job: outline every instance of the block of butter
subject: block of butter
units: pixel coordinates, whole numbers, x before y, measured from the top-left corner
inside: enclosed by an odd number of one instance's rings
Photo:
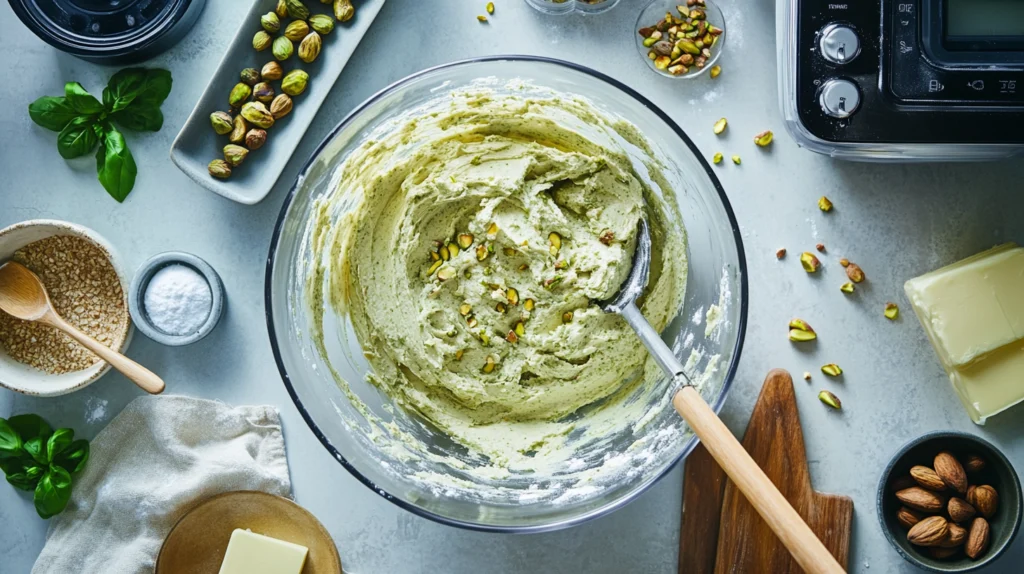
[[[1014,244],[1004,244],[951,265],[908,281],[905,290],[957,393],[974,422],[984,424],[986,419],[1024,400],[1024,249]]]
[[[300,574],[304,566],[308,552],[307,547],[254,533],[248,530],[235,529],[232,533],[226,553],[218,574]]]

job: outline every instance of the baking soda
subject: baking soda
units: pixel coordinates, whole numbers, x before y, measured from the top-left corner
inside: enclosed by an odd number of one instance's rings
[[[186,336],[197,332],[209,317],[212,306],[212,290],[204,277],[188,265],[174,264],[163,268],[153,275],[147,286],[144,298],[144,303],[146,314],[155,327],[166,334],[176,336]]]

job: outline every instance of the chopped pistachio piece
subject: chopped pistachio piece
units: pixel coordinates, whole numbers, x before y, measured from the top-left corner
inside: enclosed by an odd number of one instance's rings
[[[715,78],[716,78],[720,75],[721,71],[721,66],[719,65],[714,65],[710,70],[710,77],[714,79]]]
[[[519,300],[519,296],[518,291],[514,288],[508,288],[506,295],[509,305],[514,306],[518,304]]]
[[[486,246],[481,244],[476,247],[476,254],[478,261],[482,261],[486,259],[489,253],[489,252]]]
[[[497,236],[499,229],[498,225],[493,221],[488,228],[486,232],[489,239],[493,239]]]
[[[850,261],[846,258],[841,258],[839,261],[840,265],[845,268],[849,266],[850,265]]]
[[[506,311],[506,305],[500,302],[498,302],[495,307],[495,310],[500,313],[504,314]]]
[[[841,402],[833,393],[824,390],[819,393],[818,397],[821,402],[830,407],[839,411],[842,407]]]
[[[864,281],[866,277],[862,269],[858,265],[854,263],[850,263],[846,268],[846,273],[850,280],[855,283],[860,283]]]
[[[488,22],[488,18],[483,15],[479,15],[476,17],[479,22],[484,23]],[[485,372],[490,372],[490,371],[485,368]],[[493,365],[491,365],[491,370],[493,370]]]
[[[789,323],[789,328],[807,332],[811,333],[815,332],[813,328],[805,321],[798,318],[793,318]]]
[[[560,235],[554,231],[549,234],[549,251],[552,256],[557,256],[559,252],[562,245],[562,239]]]
[[[724,157],[722,153],[720,152],[716,152],[713,156],[713,163],[715,164],[719,164],[723,161]]]
[[[852,293],[855,291],[855,287],[853,283],[852,282],[848,282],[841,285],[840,290],[844,292],[845,293]]]
[[[817,338],[816,334],[813,332],[804,331],[799,329],[791,329],[789,332],[789,340],[796,342],[805,342],[813,340]]]
[[[467,322],[467,326],[470,328],[475,328],[478,324],[478,320],[472,315],[470,315],[466,317]]]
[[[452,278],[456,275],[457,271],[452,267],[448,266],[444,267],[437,272],[437,276],[441,281],[445,281]]]
[[[517,252],[514,248],[510,247],[506,247],[503,249],[503,253],[507,256],[514,256],[518,253]]]
[[[896,304],[891,302],[887,302],[885,306],[884,312],[884,316],[891,320],[895,320],[899,314],[899,309]]]
[[[514,328],[514,332],[521,337],[525,335],[525,326],[523,320],[516,323]]]
[[[830,212],[833,208],[833,204],[826,196],[822,196],[818,201],[818,206],[820,210],[824,212]]]
[[[486,10],[488,14],[494,14],[495,8],[494,3],[492,2],[488,2],[486,6]]]
[[[728,124],[727,119],[723,117],[717,121],[715,123],[713,127],[713,132],[717,135],[722,134],[726,129]]]
[[[431,250],[430,255],[432,261],[436,261],[440,260],[440,256],[438,252],[436,251],[432,251]]]
[[[506,336],[506,340],[511,343],[515,344],[518,342],[519,338],[518,336],[514,331],[510,330]]]
[[[474,238],[472,234],[460,234],[457,239],[459,246],[463,249],[467,249],[473,244]]]
[[[769,129],[754,136],[754,141],[757,146],[761,147],[765,147],[771,144],[773,140],[773,132]]]
[[[731,158],[732,162],[736,165],[740,165],[742,160],[740,156],[738,155],[733,155]]]
[[[521,271],[525,271],[525,270],[529,269],[529,265],[525,263],[524,263],[520,265],[518,269]]]
[[[568,311],[562,314],[562,322],[565,323],[570,323],[573,319],[574,315],[572,311]]]
[[[462,357],[463,357],[464,351],[460,349],[455,352],[455,358],[457,361],[461,361]]]
[[[803,252],[800,257],[800,261],[803,268],[807,273],[816,273],[820,267],[820,262],[816,256],[809,252]]]
[[[443,246],[439,248],[439,253],[442,260],[447,261],[450,259],[450,253],[447,247]]]
[[[483,330],[479,331],[479,336],[484,345],[489,345],[490,341],[490,338],[487,333]]]
[[[451,259],[457,257],[460,251],[459,247],[454,243],[449,243],[447,246]]]
[[[777,259],[783,259],[788,251],[784,248],[781,248],[777,250],[775,255]]]
[[[429,276],[433,274],[443,263],[442,261],[438,260],[437,260],[428,268],[427,275]]]
[[[811,380],[812,374],[809,372],[804,371],[803,376],[804,380],[808,381]]]
[[[495,359],[490,355],[485,358],[485,363],[482,369],[484,373],[489,373],[493,372],[496,364]]]
[[[471,312],[472,308],[472,306],[468,303],[464,303],[460,306],[459,311],[461,315],[466,316]]]
[[[833,377],[837,377],[843,374],[843,370],[836,364],[832,363],[831,364],[827,364],[821,367],[822,372],[828,375]]]

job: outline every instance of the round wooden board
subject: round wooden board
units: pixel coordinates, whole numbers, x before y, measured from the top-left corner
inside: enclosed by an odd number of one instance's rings
[[[340,558],[333,540],[320,522],[306,510],[288,499],[258,491],[236,491],[214,496],[202,502],[182,516],[165,539],[157,559],[155,574],[218,574],[233,530],[239,528],[308,547],[309,553],[302,574],[342,574]]]

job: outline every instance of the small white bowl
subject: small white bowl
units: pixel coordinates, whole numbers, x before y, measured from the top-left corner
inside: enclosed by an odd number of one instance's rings
[[[0,346],[0,386],[23,394],[46,397],[64,395],[86,387],[106,373],[110,368],[109,364],[101,361],[83,370],[57,375],[50,374],[14,360]],[[116,251],[102,236],[88,228],[68,222],[56,220],[31,220],[12,225],[0,231],[0,263],[9,260],[17,250],[31,243],[52,236],[73,236],[85,239],[93,243],[103,251],[112,264],[121,284],[126,314],[128,307],[128,282],[123,263]],[[134,329],[130,319],[118,351],[124,353],[131,341]]]

